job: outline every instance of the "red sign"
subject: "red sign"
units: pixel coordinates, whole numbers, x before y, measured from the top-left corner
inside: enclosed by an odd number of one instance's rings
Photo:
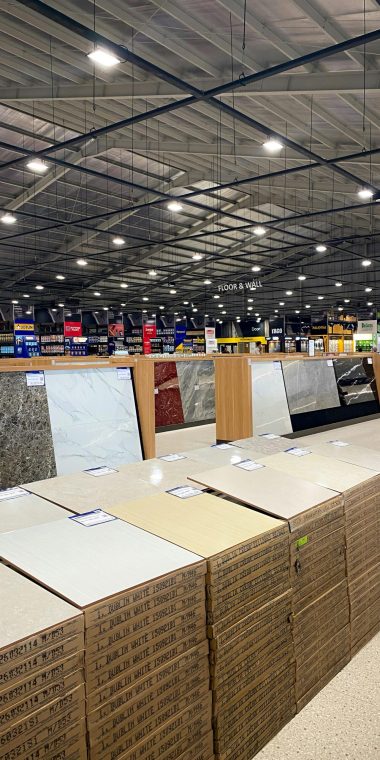
[[[124,336],[124,325],[121,323],[109,323],[108,328],[108,333],[109,337],[116,337],[123,338]]]
[[[157,334],[157,328],[155,323],[150,324],[148,323],[143,325],[143,354],[151,354],[151,342],[150,342],[152,338],[156,338]]]
[[[64,326],[64,336],[67,337],[81,337],[82,335],[82,323],[80,322],[65,321]]]

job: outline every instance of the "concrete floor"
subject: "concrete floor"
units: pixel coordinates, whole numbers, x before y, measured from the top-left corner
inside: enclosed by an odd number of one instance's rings
[[[380,760],[380,633],[368,643],[338,675],[261,751],[255,756],[255,760]]]

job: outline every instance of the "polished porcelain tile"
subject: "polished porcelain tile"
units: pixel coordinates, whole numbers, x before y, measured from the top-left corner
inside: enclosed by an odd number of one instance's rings
[[[194,361],[188,362],[177,362],[177,371],[185,423],[197,422],[202,420],[209,421],[215,419],[215,383],[214,362],[206,360]]]
[[[16,498],[4,499],[0,499],[0,533],[3,533],[53,521],[60,520],[71,513],[32,493],[29,493]]]
[[[119,464],[141,460],[142,455],[132,380],[118,380],[117,369],[89,369],[81,371],[68,370],[56,372],[52,371],[46,372],[46,385],[58,475],[69,474],[93,467],[104,465],[115,467]]]
[[[213,424],[201,425],[156,433],[156,455],[160,456],[181,451],[186,451],[215,443],[216,439],[216,427],[214,422]]]
[[[372,363],[368,363],[368,358],[349,358],[334,359],[334,368],[336,376],[341,404],[345,407],[353,404],[377,400],[377,392]]]
[[[44,386],[27,387],[25,372],[13,372],[0,374],[0,489],[11,487],[24,481],[51,477],[56,474],[56,468],[46,390]]]
[[[313,361],[296,360],[282,363],[286,392],[289,406],[290,414],[298,414],[336,407],[340,406],[339,398],[334,369],[331,360],[322,359]]]
[[[264,436],[255,435],[248,438],[242,439],[232,442],[234,446],[245,449],[252,449],[262,455],[271,454],[282,451],[284,451],[292,445],[291,440],[280,436],[273,438],[268,438]]]
[[[177,364],[174,360],[169,362],[155,362],[154,369],[155,395],[155,422],[156,428],[165,427],[173,425],[180,425],[184,423],[184,417],[177,373]]]
[[[292,432],[292,428],[285,388],[281,362],[275,361],[261,361],[251,363],[252,391],[253,426],[255,434],[269,433],[284,434]]]

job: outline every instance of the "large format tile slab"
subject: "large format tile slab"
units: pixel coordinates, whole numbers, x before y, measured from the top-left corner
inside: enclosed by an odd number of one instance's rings
[[[374,376],[373,364],[368,362],[367,358],[346,357],[346,358],[334,359],[334,366],[340,399],[342,406],[348,406],[353,404],[377,400],[377,395],[376,382]]]
[[[369,447],[360,446],[353,444],[349,444],[345,446],[335,445],[332,441],[336,440],[333,434],[328,442],[313,444],[310,447],[313,453],[319,454],[332,459],[348,463],[373,470],[380,474],[380,451],[374,451]],[[303,445],[307,442],[307,438],[305,438]],[[336,431],[330,431],[332,434]]]
[[[215,383],[214,362],[206,360],[194,361],[188,362],[177,362],[177,371],[185,423],[197,422],[205,420],[209,421],[215,419]]]
[[[47,393],[58,475],[67,474],[93,467],[105,465],[116,468],[118,464],[142,460],[142,454],[132,379],[120,380],[116,369],[106,369],[66,370],[57,372],[49,371],[45,373]]]
[[[341,406],[339,397],[334,369],[332,362],[324,359],[313,361],[305,361],[301,359],[282,363],[286,392],[289,406],[290,414],[298,414]]]
[[[177,371],[177,364],[173,361],[168,362],[155,362],[154,369],[155,395],[155,422],[156,428],[174,425],[180,425],[184,423],[184,418]]]
[[[26,376],[24,372],[0,373],[0,489],[17,485],[26,480],[33,480],[50,477],[56,474],[55,459],[46,390],[44,386],[27,387]]]
[[[200,557],[123,521],[117,519],[87,527],[70,518],[63,520],[0,535],[0,555],[5,561],[79,607],[83,607],[141,584],[199,561]]]
[[[283,452],[264,457],[258,461],[268,467],[317,484],[340,493],[344,492],[368,481],[377,476],[373,470],[342,461],[338,463],[333,459],[313,453],[300,457],[296,457],[289,453]]]
[[[285,388],[281,363],[277,361],[251,362],[253,425],[255,434],[269,433],[284,434],[292,432],[292,428]]]
[[[268,438],[265,436],[254,435],[248,438],[242,439],[232,442],[234,446],[244,449],[251,449],[261,454],[262,455],[275,453],[280,451],[284,451],[292,445],[290,439],[279,436],[272,438]]]
[[[5,499],[1,498],[0,503],[0,533],[16,530],[62,519],[70,513],[62,508],[32,493],[24,494],[26,495]]]

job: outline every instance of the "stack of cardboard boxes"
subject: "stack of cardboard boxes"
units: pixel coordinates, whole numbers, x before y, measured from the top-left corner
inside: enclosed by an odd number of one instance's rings
[[[290,581],[292,592],[293,627],[296,664],[296,698],[298,711],[348,660],[350,649],[349,614],[345,562],[345,545],[343,499],[334,492],[314,484],[272,469],[259,462],[244,465],[251,470],[232,466],[200,474],[195,479],[200,483],[274,516],[287,520],[290,544]],[[335,620],[335,609],[338,602],[341,606],[341,615]]]
[[[86,746],[84,663],[84,628],[83,615],[78,610],[5,565],[0,563],[0,757],[4,760],[35,758],[64,758],[68,760],[83,760],[87,757]]]
[[[5,534],[0,539],[0,554],[5,560],[45,585],[83,610],[85,630],[85,676],[87,705],[88,755],[91,760],[179,759],[184,760],[209,760],[213,751],[205,611],[205,582],[206,564],[199,556],[96,510],[88,515]]]
[[[221,758],[248,760],[264,745],[295,712],[294,679],[294,658],[291,631],[291,594],[289,586],[289,555],[288,532],[286,523],[208,494],[203,494],[183,499],[167,493],[120,505],[112,510],[119,516],[138,526],[180,545],[207,559],[207,615],[210,644],[210,664],[213,695],[213,723],[216,755]]]

